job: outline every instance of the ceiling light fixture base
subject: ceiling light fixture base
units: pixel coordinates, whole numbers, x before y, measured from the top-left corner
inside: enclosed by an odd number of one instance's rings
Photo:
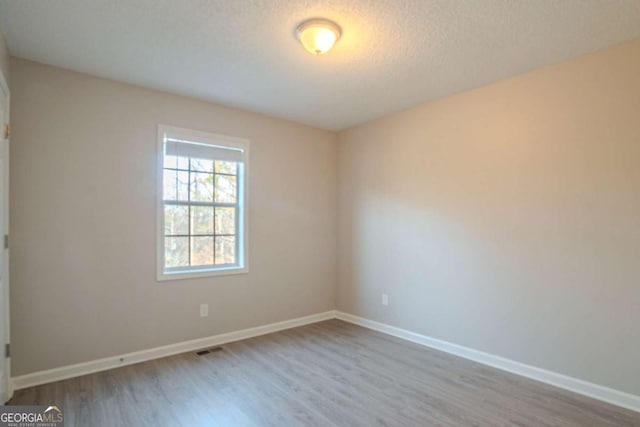
[[[310,53],[316,55],[320,55],[329,51],[340,38],[342,34],[341,28],[335,22],[321,18],[316,18],[303,21],[296,29],[296,36],[306,50]]]

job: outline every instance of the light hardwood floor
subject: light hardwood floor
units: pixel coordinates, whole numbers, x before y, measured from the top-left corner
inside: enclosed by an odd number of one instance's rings
[[[64,408],[65,426],[399,426],[640,426],[640,414],[626,410],[360,327],[337,320],[332,320],[224,345],[223,350],[200,356],[188,353],[22,390],[16,392],[11,404],[59,404]]]

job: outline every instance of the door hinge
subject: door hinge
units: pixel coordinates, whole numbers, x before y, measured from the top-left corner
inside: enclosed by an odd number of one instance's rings
[[[10,343],[6,343],[5,346],[5,358],[9,358],[11,354],[10,351]]]
[[[4,237],[4,249],[8,249],[9,247],[9,238],[8,234],[5,234]]]
[[[10,124],[5,124],[4,131],[4,139],[9,139],[11,132],[11,128]]]

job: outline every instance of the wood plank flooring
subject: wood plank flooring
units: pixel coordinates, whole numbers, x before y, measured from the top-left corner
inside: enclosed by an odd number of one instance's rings
[[[640,426],[640,413],[626,410],[360,327],[337,320],[331,320],[225,345],[222,350],[200,356],[188,353],[22,390],[16,392],[11,404],[57,404],[63,407],[66,426],[406,426],[618,426]]]

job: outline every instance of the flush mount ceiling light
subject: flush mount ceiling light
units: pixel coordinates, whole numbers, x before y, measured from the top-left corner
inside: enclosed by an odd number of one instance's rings
[[[324,54],[330,50],[341,35],[341,28],[334,22],[324,19],[311,19],[302,23],[297,27],[296,32],[297,37],[305,49],[309,52],[315,55]]]

